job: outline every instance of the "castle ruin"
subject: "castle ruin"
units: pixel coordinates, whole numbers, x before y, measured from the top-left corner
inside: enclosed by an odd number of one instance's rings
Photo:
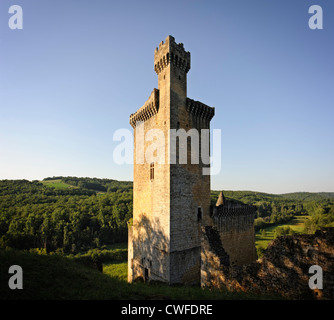
[[[256,260],[254,221],[255,209],[242,204],[225,201],[222,193],[215,207],[211,205],[210,190],[210,175],[203,175],[203,168],[210,168],[209,164],[203,163],[200,153],[198,163],[192,163],[193,150],[188,139],[186,154],[187,163],[180,162],[180,151],[176,142],[176,163],[169,162],[172,151],[169,144],[171,129],[188,131],[195,128],[199,135],[198,143],[202,142],[202,129],[210,129],[210,122],[214,115],[215,109],[187,97],[187,74],[190,69],[190,53],[185,50],[182,43],[177,44],[172,36],[168,36],[165,41],[160,43],[154,54],[154,69],[158,76],[158,89],[154,89],[144,105],[130,116],[130,123],[134,130],[133,224],[129,227],[128,250],[128,281],[130,282],[138,278],[165,282],[170,284],[183,283],[200,283],[207,275],[206,268],[209,264],[210,252],[218,250],[223,264],[239,265]],[[152,146],[153,138],[145,139],[152,128],[162,132],[166,143],[161,144],[164,161],[158,161],[156,157],[149,161],[138,161],[141,153],[145,154]],[[197,149],[202,152],[201,146]]]

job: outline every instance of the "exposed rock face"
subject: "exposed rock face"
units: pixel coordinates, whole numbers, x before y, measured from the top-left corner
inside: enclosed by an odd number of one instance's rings
[[[206,253],[202,255],[202,286],[209,287],[226,287],[233,290],[252,291],[256,293],[274,295],[279,295],[288,299],[334,299],[334,228],[325,228],[312,235],[303,235],[285,236],[277,238],[269,245],[264,254],[263,258],[249,264],[241,266],[227,266],[220,263],[221,259],[217,256],[218,251],[214,247],[213,242],[207,241],[208,237],[204,237],[203,241],[206,248]],[[312,265],[317,265],[321,267],[323,272],[323,289],[310,289],[309,285],[309,281],[315,272],[308,273]]]

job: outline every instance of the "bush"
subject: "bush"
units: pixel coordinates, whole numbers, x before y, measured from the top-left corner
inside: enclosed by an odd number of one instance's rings
[[[257,248],[257,252],[258,258],[262,258],[264,254],[265,250],[265,248],[261,246],[260,246],[258,247]]]
[[[276,238],[280,236],[289,235],[293,235],[295,233],[291,227],[287,226],[283,226],[281,227],[277,227],[275,230],[274,234],[274,238]]]
[[[108,262],[122,262],[127,261],[127,256],[128,254],[127,249],[118,249],[110,250],[106,249],[102,250],[95,248],[97,249],[92,249],[87,252],[88,253],[82,254],[78,254],[74,256],[70,256],[76,261],[85,264],[85,265],[97,267],[100,271],[102,268],[102,264]]]

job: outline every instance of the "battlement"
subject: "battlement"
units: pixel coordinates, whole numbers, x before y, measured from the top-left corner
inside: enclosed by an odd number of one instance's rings
[[[186,73],[190,70],[190,52],[185,51],[184,47],[182,43],[177,44],[173,36],[168,36],[164,43],[163,41],[159,44],[159,48],[155,48],[154,61],[154,68],[156,73],[159,74],[165,68],[170,64],[172,64],[177,67],[182,71]]]
[[[223,233],[236,232],[241,232],[253,228],[253,225],[256,212],[256,207],[237,202],[229,201],[226,200],[222,191],[219,196],[217,201],[216,206],[213,207],[212,218],[215,227],[219,232]]]
[[[200,118],[211,120],[213,117],[215,113],[215,108],[211,107],[208,106],[198,101],[193,100],[189,98],[187,98],[186,108],[188,112]]]
[[[143,106],[139,109],[133,114],[130,115],[130,124],[134,129],[136,126],[136,122],[139,121],[145,121],[157,113],[159,109],[159,90],[155,88],[154,89],[150,96]]]
[[[214,207],[213,210],[212,218],[215,227],[220,233],[237,232],[241,232],[253,228],[253,225],[256,211],[256,207],[246,205],[230,203],[226,203],[226,204]]]
[[[218,270],[223,263],[217,264],[218,258],[224,260],[223,266],[227,261],[229,265],[241,265],[249,263],[257,259],[255,243],[254,221],[256,214],[256,207],[248,205],[238,201],[225,199],[222,191],[218,198],[216,205],[212,207],[212,216],[211,214],[212,223],[210,227],[211,231],[207,228],[203,229],[202,248],[202,286],[209,280],[213,270]],[[212,236],[216,233],[216,241],[212,241]]]

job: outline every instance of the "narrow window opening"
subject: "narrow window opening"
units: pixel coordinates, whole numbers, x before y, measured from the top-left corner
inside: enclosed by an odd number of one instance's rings
[[[154,180],[154,162],[150,164],[150,180]]]
[[[147,268],[145,268],[144,271],[145,282],[149,280],[149,272]]]
[[[199,206],[198,208],[197,217],[198,222],[201,222],[202,218],[202,210]]]

